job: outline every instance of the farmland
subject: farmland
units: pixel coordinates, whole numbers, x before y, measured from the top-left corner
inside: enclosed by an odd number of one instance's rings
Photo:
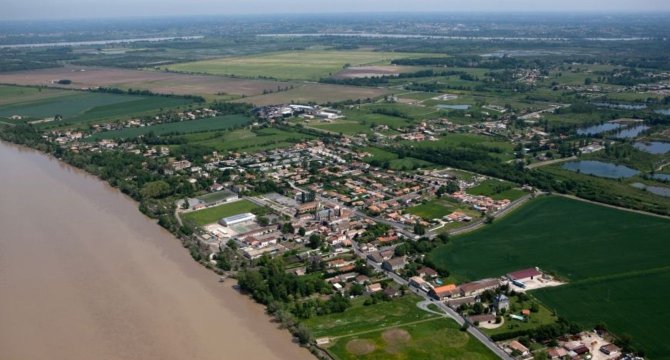
[[[214,223],[218,221],[222,218],[242,213],[251,212],[260,208],[259,206],[247,200],[241,200],[213,207],[197,211],[190,212],[183,215],[184,220],[188,221],[192,221],[200,225],[204,225]]]
[[[481,344],[467,334],[458,330],[456,322],[419,309],[415,305],[420,299],[412,294],[400,298],[370,306],[364,306],[359,299],[355,300],[353,306],[342,314],[313,317],[303,323],[318,337],[328,337],[332,339],[326,350],[337,359],[405,359],[410,358],[433,359],[495,359],[494,355]]]
[[[108,139],[133,138],[150,133],[155,135],[176,134],[183,134],[201,132],[224,130],[246,125],[250,120],[248,117],[239,115],[224,116],[187,121],[168,123],[144,127],[136,127],[119,130],[105,132],[96,134],[87,139],[94,141],[102,139]]]
[[[18,102],[7,104],[0,106],[0,116],[5,117],[16,115],[24,117],[21,121],[32,120],[39,120],[52,118],[58,115],[62,116],[62,121],[44,124],[63,126],[70,124],[109,121],[131,116],[138,116],[162,109],[178,107],[192,103],[192,100],[180,98],[153,96],[140,96],[72,91],[56,91],[55,95],[44,98],[36,98],[25,101],[19,101],[23,98],[17,98]]]
[[[252,96],[235,100],[235,102],[242,102],[251,103],[258,106],[287,103],[312,103],[310,102],[321,103],[334,102],[347,100],[368,99],[373,99],[384,95],[391,92],[385,89],[366,87],[335,85],[325,84],[307,83],[309,84],[297,84],[287,90],[277,91],[267,94]]]
[[[663,334],[669,331],[670,318],[656,311],[655,304],[668,295],[667,280],[670,273],[665,260],[670,253],[667,244],[670,224],[668,220],[609,208],[559,197],[545,197],[535,200],[501,220],[476,232],[456,238],[449,244],[434,251],[430,256],[441,267],[447,268],[457,277],[472,279],[502,275],[507,272],[526,267],[537,266],[569,281],[568,285],[538,291],[537,295],[546,304],[568,319],[592,326],[603,321],[618,333],[630,334],[634,340],[650,353],[657,355],[668,353],[668,345],[649,333]],[[635,325],[630,324],[633,317]]]
[[[515,189],[513,184],[508,182],[494,179],[489,179],[472,188],[468,189],[467,193],[474,195],[481,195],[488,196],[496,200],[507,199],[513,201],[523,196],[525,192],[519,189]]]
[[[429,167],[433,165],[432,163],[422,160],[409,157],[400,158],[397,154],[390,152],[380,148],[371,147],[361,148],[361,151],[366,152],[372,155],[364,159],[366,162],[380,166],[387,167],[394,170],[407,170],[425,167]],[[351,126],[355,128],[355,124]]]
[[[267,91],[276,91],[278,87],[291,87],[290,83],[265,80],[238,79],[216,76],[191,75],[157,71],[145,71],[125,69],[92,67],[69,67],[65,67],[6,73],[0,73],[0,83],[23,85],[58,87],[73,89],[104,87],[114,87],[126,89],[133,89],[148,90],[155,93],[185,95],[209,95],[226,94],[252,96],[262,94]],[[65,85],[54,83],[54,80],[69,79],[73,83]]]
[[[192,73],[201,73],[251,78],[268,78],[284,80],[317,80],[324,77],[332,76],[348,66],[373,65],[382,65],[389,64],[391,60],[400,58],[419,57],[425,54],[400,53],[369,51],[320,51],[310,50],[306,51],[280,52],[238,57],[232,57],[169,65],[168,70]]]

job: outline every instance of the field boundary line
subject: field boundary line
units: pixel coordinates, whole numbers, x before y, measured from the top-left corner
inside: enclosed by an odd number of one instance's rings
[[[661,218],[668,220],[670,220],[670,216],[639,210],[604,203],[582,198],[574,195],[565,194],[557,193],[552,193],[551,195],[561,196],[562,197],[580,201],[602,206],[620,210],[629,212]]]

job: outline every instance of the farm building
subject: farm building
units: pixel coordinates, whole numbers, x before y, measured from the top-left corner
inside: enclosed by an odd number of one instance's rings
[[[253,221],[257,218],[254,214],[250,213],[241,213],[243,214],[239,214],[224,218],[222,218],[219,222],[221,225],[226,226],[230,226],[238,224],[245,222]]]
[[[459,292],[459,291],[455,284],[448,284],[450,285],[446,285],[431,289],[430,294],[432,297],[438,300],[443,300],[443,299],[451,297]]]
[[[529,268],[509,273],[506,275],[511,281],[524,282],[522,281],[532,280],[543,275],[538,268]]]
[[[492,290],[500,286],[498,279],[488,278],[460,285],[459,287],[461,296],[475,296],[480,294],[487,290]]]

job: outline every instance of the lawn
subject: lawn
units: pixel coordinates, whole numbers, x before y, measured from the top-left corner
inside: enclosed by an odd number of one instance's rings
[[[247,200],[241,200],[221,205],[201,210],[190,212],[182,215],[183,219],[192,221],[201,226],[217,222],[222,218],[244,213],[251,212],[261,207]]]
[[[545,306],[534,299],[532,299],[525,301],[519,301],[518,297],[512,296],[510,299],[510,310],[504,317],[504,324],[495,329],[482,329],[483,332],[490,336],[492,335],[516,331],[520,331],[532,329],[545,325],[554,324],[558,318],[554,315],[552,311]],[[521,310],[526,309],[530,309],[532,303],[538,303],[538,312],[531,312],[527,322],[516,320],[509,317],[509,313],[520,315]]]
[[[495,200],[507,199],[513,201],[520,198],[526,194],[523,190],[515,189],[513,184],[509,182],[495,179],[489,179],[476,186],[471,188],[466,191],[468,194],[489,196]]]
[[[437,315],[419,309],[416,305],[422,299],[415,295],[408,294],[402,297],[368,306],[363,305],[364,298],[360,297],[352,301],[354,304],[343,313],[316,316],[306,320],[303,322],[311,331],[315,338],[324,337],[334,337],[345,336],[377,329],[383,327],[388,327],[437,317]]]
[[[450,214],[456,210],[456,204],[452,204],[445,200],[441,199],[434,199],[422,204],[411,207],[406,210],[407,212],[421,217],[425,219],[429,220],[437,218],[441,218],[445,216]]]
[[[229,115],[217,117],[200,119],[195,120],[160,124],[152,126],[127,128],[119,130],[98,133],[88,138],[91,140],[129,138],[134,138],[148,133],[152,133],[156,135],[175,134],[181,134],[221,130],[225,130],[248,124],[251,120],[243,115]]]
[[[335,343],[327,349],[335,358],[340,360],[355,359],[424,359],[429,360],[436,359],[460,359],[474,360],[497,359],[497,356],[492,353],[481,343],[466,333],[459,330],[458,326],[453,320],[445,318],[438,319],[386,329],[360,335],[337,339]]]
[[[430,256],[439,267],[447,268],[456,276],[466,279],[474,279],[502,275],[508,272],[526,267],[537,266],[567,280],[569,285],[536,291],[538,298],[546,305],[557,310],[560,316],[588,325],[604,322],[617,334],[629,334],[654,359],[663,358],[670,350],[662,334],[670,333],[670,314],[661,310],[662,302],[670,293],[669,283],[670,275],[667,258],[670,254],[670,220],[663,219],[559,197],[543,197],[533,201],[502,219],[478,231],[454,238],[451,243],[435,250]]]
[[[390,64],[391,60],[405,58],[427,56],[423,54],[365,51],[322,51],[308,50],[302,51],[276,52],[237,57],[232,57],[175,64],[167,66],[168,70],[193,73],[201,73],[252,78],[270,78],[286,80],[316,80],[334,75],[348,65],[354,66],[365,65],[379,65]]]

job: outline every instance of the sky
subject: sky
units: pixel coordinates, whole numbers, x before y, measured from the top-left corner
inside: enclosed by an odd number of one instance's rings
[[[357,12],[434,12],[514,12],[525,11],[552,12],[630,12],[647,12],[670,11],[670,0],[482,0],[291,0],[0,0],[0,19],[54,19],[141,16],[217,15],[250,14]]]

